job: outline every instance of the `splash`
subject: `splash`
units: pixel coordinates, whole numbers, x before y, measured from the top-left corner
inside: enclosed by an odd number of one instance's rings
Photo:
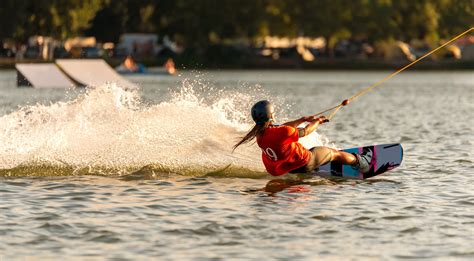
[[[260,151],[257,146],[242,146],[232,154],[232,144],[251,127],[247,110],[256,99],[255,95],[232,91],[207,89],[196,93],[196,82],[183,81],[182,87],[172,93],[172,99],[155,105],[146,105],[140,98],[138,91],[125,90],[114,84],[106,84],[89,89],[72,101],[24,107],[0,118],[0,176],[13,175],[17,176],[38,175],[110,174],[129,175],[164,173],[177,173],[187,175],[248,176],[260,177],[265,175],[263,166],[260,160]],[[321,145],[325,141],[316,133],[302,141],[307,146]]]

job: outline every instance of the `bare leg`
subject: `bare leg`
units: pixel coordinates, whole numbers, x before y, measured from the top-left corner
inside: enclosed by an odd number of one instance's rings
[[[314,159],[312,160],[312,164],[314,164],[314,167],[317,167],[333,161],[341,164],[350,165],[356,165],[357,161],[356,157],[352,154],[345,152],[326,147],[316,147],[312,149]]]
[[[357,160],[355,156],[353,154],[341,151],[333,150],[333,154],[334,156],[332,160],[330,161],[335,161],[335,162],[347,165],[355,165],[357,164]]]

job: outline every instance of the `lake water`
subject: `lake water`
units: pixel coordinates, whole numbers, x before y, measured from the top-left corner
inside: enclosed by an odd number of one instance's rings
[[[159,76],[128,77],[142,86],[138,91],[126,91],[112,84],[89,89],[70,90],[17,88],[14,71],[0,71],[0,260],[48,259],[107,260],[226,260],[249,259],[259,260],[438,259],[474,259],[474,130],[474,74],[470,72],[404,72],[340,110],[333,120],[302,142],[308,147],[322,144],[339,148],[385,143],[403,143],[405,160],[400,167],[383,175],[363,181],[340,181],[294,176],[274,178],[265,173],[256,144],[241,147],[231,154],[231,146],[250,127],[249,108],[255,101],[265,98],[276,103],[276,117],[279,122],[324,110],[388,75],[391,72],[259,71],[226,71],[184,72],[179,77]]]

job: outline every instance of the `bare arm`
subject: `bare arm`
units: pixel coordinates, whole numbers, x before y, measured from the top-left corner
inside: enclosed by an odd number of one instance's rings
[[[292,127],[296,128],[301,124],[305,122],[310,121],[311,116],[306,116],[302,117],[296,120],[284,123],[283,124],[283,125]]]
[[[299,129],[299,137],[303,137],[308,135],[317,129],[319,125],[323,123],[329,121],[323,116],[319,117],[309,116],[305,116],[301,118],[296,120],[285,123],[282,125],[290,126],[295,128],[301,124],[302,123],[307,122],[311,122],[303,128]]]

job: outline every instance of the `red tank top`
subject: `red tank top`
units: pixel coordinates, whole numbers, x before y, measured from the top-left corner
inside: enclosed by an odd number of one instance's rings
[[[311,153],[298,142],[298,131],[296,128],[282,125],[283,126],[274,126],[267,128],[263,134],[257,138],[257,144],[262,150],[262,159],[267,171],[274,176],[282,175],[305,165],[310,161]]]

